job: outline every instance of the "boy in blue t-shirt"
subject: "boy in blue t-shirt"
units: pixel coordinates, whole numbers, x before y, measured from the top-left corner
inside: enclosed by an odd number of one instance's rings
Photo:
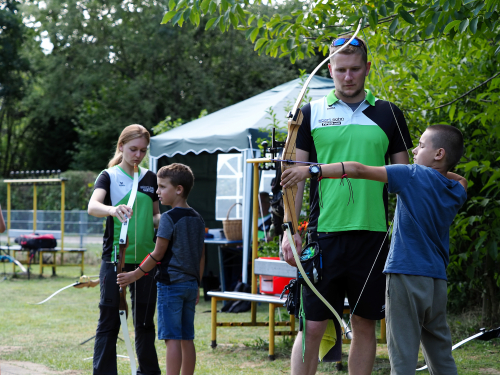
[[[458,211],[467,198],[467,179],[448,171],[458,163],[463,154],[463,136],[457,128],[445,125],[435,125],[427,128],[421,137],[418,146],[413,150],[414,165],[404,165],[400,164],[381,167],[366,166],[356,162],[350,162],[321,165],[319,174],[309,172],[309,167],[297,167],[286,170],[282,176],[282,186],[286,188],[314,175],[320,180],[324,178],[344,178],[367,179],[388,183],[388,191],[398,194],[391,245],[384,271],[387,275],[386,304],[387,341],[392,374],[409,374],[415,372],[420,342],[431,374],[458,374],[451,352],[451,336],[446,320],[447,286],[446,269],[449,262],[449,229]]]
[[[190,168],[182,164],[176,163],[163,167],[157,172],[158,188],[157,192],[161,204],[171,206],[172,209],[162,214],[159,225],[155,250],[147,256],[134,272],[122,273],[117,276],[117,282],[122,288],[133,282],[154,269],[158,264],[156,276],[158,291],[157,307],[158,313],[158,338],[165,341],[167,349],[166,361],[168,374],[189,374],[193,374],[195,369],[196,357],[194,342],[194,328],[195,306],[199,300],[199,287],[203,273],[205,261],[205,252],[204,243],[205,225],[201,216],[187,204],[188,195],[194,184],[194,177]]]

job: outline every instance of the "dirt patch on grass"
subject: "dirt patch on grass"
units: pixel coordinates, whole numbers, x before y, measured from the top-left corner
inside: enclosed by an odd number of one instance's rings
[[[500,371],[497,370],[492,368],[480,368],[479,371],[480,374],[491,374],[500,375]]]
[[[51,370],[45,366],[38,364],[30,362],[14,361],[6,361],[0,363],[0,368],[1,374],[6,375],[30,375],[34,374],[41,375],[78,375],[83,373],[75,370],[55,371]]]
[[[22,347],[20,346],[0,346],[0,354],[2,354],[11,353],[22,349]]]

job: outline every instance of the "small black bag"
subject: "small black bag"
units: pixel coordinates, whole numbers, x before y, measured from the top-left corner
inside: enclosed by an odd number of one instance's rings
[[[300,261],[306,275],[313,284],[315,284],[322,279],[322,252],[317,242],[309,242],[305,247],[302,252],[300,256]],[[303,284],[305,284],[304,275],[298,270],[297,279]]]

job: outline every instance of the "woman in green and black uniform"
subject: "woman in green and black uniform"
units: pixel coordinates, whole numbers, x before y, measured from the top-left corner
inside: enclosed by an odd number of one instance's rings
[[[106,217],[106,227],[103,239],[103,252],[100,273],[101,296],[99,305],[100,315],[96,332],[93,363],[93,375],[117,374],[116,353],[116,343],[120,327],[119,308],[119,288],[116,282],[115,260],[114,249],[118,249],[121,225],[126,219],[130,218],[128,226],[128,245],[125,256],[125,271],[133,271],[147,254],[154,250],[154,228],[158,226],[160,216],[156,175],[147,169],[139,167],[139,182],[136,199],[132,208],[126,206],[132,190],[134,170],[134,164],[139,164],[145,156],[150,139],[149,131],[140,125],[130,125],[123,130],[119,138],[114,156],[108,164],[108,169],[101,172],[96,181],[94,191],[89,203],[88,211],[91,216]],[[157,296],[156,285],[151,274],[130,285],[132,313],[135,326],[135,344],[139,365],[137,374],[161,375],[155,347],[155,335],[154,316]]]

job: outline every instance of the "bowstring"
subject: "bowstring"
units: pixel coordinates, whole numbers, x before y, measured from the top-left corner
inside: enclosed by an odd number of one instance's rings
[[[378,258],[387,238],[393,224],[394,217],[385,235],[371,268],[356,302],[352,311],[351,311],[347,325],[349,327],[353,315],[362,295],[377,261]],[[369,45],[368,40],[363,29],[362,32],[365,40],[365,44],[369,53],[372,58],[372,62],[375,71],[379,78],[381,82],[382,89],[387,99],[389,98],[386,87],[383,83],[383,79],[379,70],[376,68],[375,63],[374,56]],[[410,148],[408,147],[404,138],[394,111],[392,103],[388,99],[389,106],[393,115],[395,121],[400,135],[408,155],[411,155]],[[384,187],[389,194],[387,184],[384,184]]]

